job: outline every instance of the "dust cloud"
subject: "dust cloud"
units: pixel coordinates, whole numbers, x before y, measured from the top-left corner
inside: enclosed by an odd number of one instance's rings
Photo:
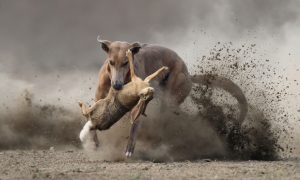
[[[265,0],[229,1],[154,1],[144,2],[135,0],[129,1],[37,1],[28,0],[16,3],[11,1],[1,0],[0,5],[0,95],[0,150],[16,149],[82,148],[77,136],[84,121],[76,102],[80,100],[92,103],[94,95],[98,71],[104,61],[106,55],[97,43],[96,38],[99,33],[103,39],[160,44],[175,50],[185,60],[191,74],[208,74],[221,76],[230,79],[242,89],[249,103],[248,113],[244,121],[237,123],[239,108],[237,100],[224,90],[195,85],[190,96],[176,114],[172,110],[161,112],[157,100],[152,102],[148,109],[148,118],[143,118],[136,147],[135,158],[157,161],[193,160],[201,158],[254,159],[275,159],[279,157],[300,156],[299,121],[300,114],[299,99],[300,55],[296,47],[300,47],[300,12],[300,3],[296,1]],[[95,153],[89,153],[92,157],[107,160],[123,160],[130,125],[127,117],[125,117],[109,130],[98,133],[101,143],[100,149]]]
[[[258,92],[259,86],[248,86],[254,81],[253,76],[261,76],[272,78],[272,74],[278,72],[270,66],[265,67],[260,61],[253,61],[253,55],[256,51],[255,44],[244,44],[237,48],[231,43],[223,43],[218,42],[210,51],[208,55],[201,57],[198,63],[205,63],[206,67],[194,65],[199,70],[195,70],[194,74],[211,74],[212,79],[215,74],[221,74],[228,78],[241,77],[239,80],[243,81],[245,86],[249,87],[245,93],[250,95],[248,113],[244,121],[239,120],[240,107],[237,100],[229,93],[220,88],[216,89],[203,84],[199,85],[195,84],[189,100],[178,110],[171,109],[167,110],[161,110],[158,102],[152,102],[152,106],[148,107],[148,114],[147,118],[141,118],[142,124],[139,132],[135,158],[154,161],[171,161],[194,160],[206,158],[225,159],[240,159],[275,160],[281,157],[289,157],[295,148],[291,143],[293,137],[289,132],[293,129],[287,119],[294,117],[285,112],[283,107],[277,106],[280,99],[285,98],[287,90],[276,88],[276,82],[264,80],[264,88],[268,88],[268,91],[262,90]],[[130,127],[127,116],[108,131],[100,132],[99,134],[101,145],[98,153],[90,153],[92,158],[106,160],[124,160],[124,148],[126,144]],[[253,98],[258,102],[251,104],[251,98]],[[264,104],[255,104],[262,100]],[[262,71],[252,72],[258,69]],[[279,141],[284,139],[284,143]]]

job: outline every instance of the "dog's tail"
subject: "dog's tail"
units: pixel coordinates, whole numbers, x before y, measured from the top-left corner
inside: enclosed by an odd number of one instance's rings
[[[239,104],[239,108],[240,112],[239,119],[238,119],[240,123],[243,122],[247,114],[248,110],[248,105],[247,100],[244,94],[238,85],[237,85],[232,81],[229,79],[215,75],[205,74],[207,75],[195,75],[191,77],[192,82],[194,83],[206,85],[210,87],[216,88],[220,88],[228,92],[234,97],[236,98]]]

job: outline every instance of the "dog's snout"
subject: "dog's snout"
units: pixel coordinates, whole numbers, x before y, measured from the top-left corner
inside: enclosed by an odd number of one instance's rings
[[[121,90],[123,86],[123,83],[120,81],[115,81],[113,84],[113,88],[117,90]]]

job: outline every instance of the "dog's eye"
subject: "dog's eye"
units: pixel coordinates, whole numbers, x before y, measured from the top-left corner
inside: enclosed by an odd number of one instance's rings
[[[110,60],[109,63],[110,65],[114,66],[116,64],[114,62]]]
[[[128,61],[127,61],[121,65],[123,66],[124,68],[128,63]]]

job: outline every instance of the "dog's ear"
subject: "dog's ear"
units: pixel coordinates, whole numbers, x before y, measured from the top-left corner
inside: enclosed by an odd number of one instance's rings
[[[141,46],[139,42],[136,42],[132,43],[129,49],[131,50],[132,54],[134,54],[138,53],[141,47]]]
[[[107,40],[103,40],[99,38],[101,37],[99,35],[97,38],[97,41],[101,43],[101,46],[104,51],[108,53],[111,42]]]

